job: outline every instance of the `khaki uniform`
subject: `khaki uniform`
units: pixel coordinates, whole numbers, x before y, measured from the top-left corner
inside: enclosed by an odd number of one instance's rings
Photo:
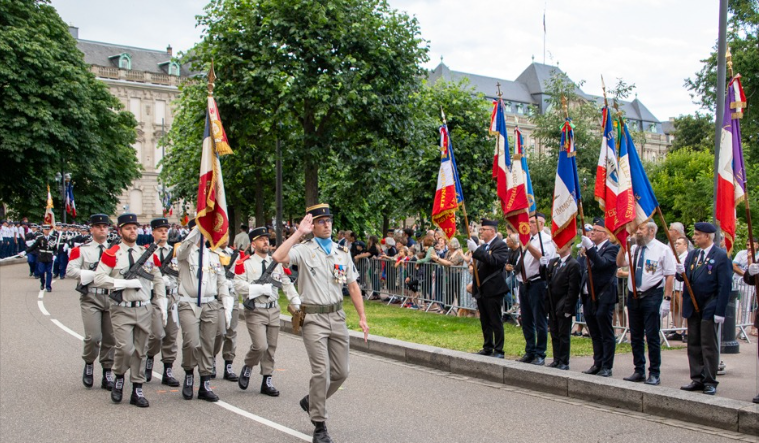
[[[349,338],[345,318],[345,313],[342,309],[329,313],[307,313],[310,307],[324,308],[341,304],[343,299],[342,288],[344,284],[356,281],[358,273],[347,249],[333,242],[329,255],[313,239],[304,243],[293,246],[289,253],[290,264],[298,266],[298,290],[302,299],[302,311],[307,312],[302,329],[303,339],[311,366],[312,373],[309,392],[309,411],[310,419],[315,422],[323,422],[327,420],[326,399],[333,395],[347,378],[349,373]]]
[[[84,328],[83,351],[82,357],[85,363],[92,364],[99,355],[101,366],[105,369],[111,369],[114,361],[114,349],[115,342],[110,314],[110,301],[107,289],[99,288],[93,282],[88,285],[88,295],[80,295],[80,306]],[[66,275],[71,278],[80,278],[81,270],[95,270],[107,246],[92,242],[77,247],[72,250],[66,271]]]
[[[177,338],[179,329],[178,311],[177,278],[169,275],[162,275],[165,287],[167,301],[168,316],[166,326],[163,325],[162,314],[154,296],[151,300],[153,308],[151,332],[149,337],[147,355],[152,357],[161,352],[161,360],[164,366],[172,366],[178,354]],[[154,255],[154,263],[157,267],[164,260],[170,260],[174,262],[168,267],[178,268],[174,254],[174,248],[167,244],[156,248]]]
[[[136,278],[143,286],[139,289],[127,288],[122,291],[123,302],[118,304],[111,299],[110,314],[116,344],[115,348],[113,372],[118,376],[123,376],[129,368],[131,383],[145,383],[144,372],[148,338],[150,333],[152,310],[150,303],[150,282],[140,277]],[[113,290],[115,281],[123,278],[123,274],[129,270],[129,258],[130,252],[135,263],[145,251],[143,247],[136,245],[130,247],[123,243],[120,244],[106,250],[96,270],[94,284],[98,287]],[[165,298],[165,287],[159,271],[149,259],[142,268],[153,276],[154,298]]]
[[[226,328],[225,313],[223,309],[219,310],[219,322],[220,334],[217,338],[214,344],[214,357],[222,351],[222,356],[225,362],[229,362],[234,361],[236,354],[236,340],[237,336],[236,329],[239,322],[239,303],[238,296],[234,289],[233,281],[227,278],[227,288],[230,295],[234,301],[231,320],[229,328]],[[229,250],[219,250],[215,251],[219,256],[220,263],[225,267],[229,265],[231,258]]]
[[[176,252],[179,268],[179,284],[178,291],[179,297],[178,310],[183,339],[182,354],[182,367],[187,373],[192,373],[197,365],[200,376],[210,376],[213,368],[213,352],[214,344],[221,332],[219,310],[223,311],[221,299],[230,297],[227,286],[225,272],[217,254],[204,247],[202,261],[201,306],[198,306],[198,276],[200,249],[196,243],[200,236],[191,234],[188,238],[180,244]]]
[[[274,367],[274,355],[276,351],[280,326],[280,308],[278,304],[278,291],[277,287],[272,287],[271,294],[260,295],[254,299],[255,309],[244,308],[245,321],[251,340],[251,345],[246,355],[244,364],[251,368],[261,363],[260,373],[265,376],[272,375]],[[256,254],[245,258],[243,262],[235,266],[234,288],[245,299],[249,298],[251,284],[260,278],[272,261],[270,257],[263,258]],[[297,305],[302,303],[290,279],[284,272],[282,266],[278,265],[272,274],[273,278],[282,282],[284,292],[290,302]]]

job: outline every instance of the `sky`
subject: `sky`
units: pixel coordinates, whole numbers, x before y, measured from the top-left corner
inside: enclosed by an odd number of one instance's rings
[[[699,110],[684,85],[685,78],[693,78],[715,46],[718,33],[718,0],[639,0],[635,1],[605,0],[523,1],[507,0],[388,0],[391,6],[418,19],[422,36],[429,44],[429,60],[424,66],[430,70],[443,61],[451,70],[513,80],[533,61],[544,62],[543,16],[545,10],[545,63],[558,66],[576,82],[584,81],[583,92],[601,96],[601,75],[609,88],[619,79],[635,85],[638,98],[660,121]],[[201,30],[195,27],[195,16],[203,13],[207,0],[51,0],[52,4],[66,23],[79,27],[79,38],[151,49],[165,49],[170,43],[175,53],[191,48],[200,38]]]

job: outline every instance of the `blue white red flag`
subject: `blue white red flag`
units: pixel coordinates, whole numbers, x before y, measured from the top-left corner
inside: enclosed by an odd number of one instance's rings
[[[620,144],[618,162],[619,169],[618,174],[619,183],[615,216],[613,222],[613,228],[612,232],[619,242],[622,248],[626,250],[627,246],[628,231],[628,227],[634,223],[636,216],[636,207],[631,178],[629,155],[630,150],[634,148],[631,137],[624,136],[624,132],[620,126]],[[619,125],[624,125],[623,120],[621,118],[615,123]],[[609,229],[608,218],[605,225]]]
[[[67,185],[66,194],[66,210],[68,214],[69,214],[74,218],[77,216],[76,209],[73,191],[73,183],[69,182]]]
[[[455,171],[453,156],[453,151],[448,132],[447,125],[440,126],[441,141],[440,145],[441,159],[435,196],[432,212],[432,222],[442,230],[449,240],[456,234],[456,226],[455,213],[459,205],[459,200],[463,201],[463,197],[460,192],[460,184],[458,181],[458,175]]]
[[[534,197],[534,193],[527,161],[527,157],[524,148],[524,140],[521,131],[517,125],[515,129],[515,158],[521,158],[521,166],[525,176],[525,182],[527,198],[529,203],[528,210],[530,215],[534,215],[536,212],[536,201]]]
[[[628,146],[627,152],[629,157],[630,175],[635,202],[635,219],[630,225],[628,230],[631,234],[636,230],[639,225],[649,220],[653,215],[659,205],[651,185],[641,161],[638,155],[627,125],[625,122],[623,130],[623,143]]]
[[[577,171],[573,128],[568,118],[562,128],[561,139],[553,199],[551,227],[552,237],[555,244],[559,250],[573,240],[577,234],[576,225],[576,219],[581,198],[579,180]]]

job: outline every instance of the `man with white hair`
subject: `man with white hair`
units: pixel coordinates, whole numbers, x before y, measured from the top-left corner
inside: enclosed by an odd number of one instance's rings
[[[676,239],[681,237],[685,238],[688,246],[688,252],[692,251],[694,247],[692,242],[688,238],[686,235],[683,224],[679,222],[670,223],[669,229],[669,233],[671,238]]]

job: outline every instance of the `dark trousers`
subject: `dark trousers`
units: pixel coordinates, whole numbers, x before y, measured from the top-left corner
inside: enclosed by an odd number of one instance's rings
[[[584,305],[584,310],[586,322],[592,340],[593,350],[594,365],[603,369],[613,369],[615,347],[616,343],[614,334],[613,323],[613,317],[614,303],[600,303],[594,311],[590,302]]]
[[[714,323],[713,318],[707,320],[701,318],[701,313],[694,313],[688,320],[688,349],[687,349],[690,371],[691,380],[706,385],[717,386],[716,376],[719,362],[719,354],[717,334],[718,326]]]
[[[566,317],[562,314],[561,316],[552,315],[549,319],[549,326],[551,337],[554,360],[561,364],[569,365],[570,347],[570,336],[572,325],[572,317]]]
[[[5,237],[3,237],[1,242],[0,243],[0,258],[5,258],[10,256],[10,240]]]
[[[634,367],[636,373],[645,374],[645,366],[646,362],[644,338],[648,346],[649,362],[649,374],[660,376],[661,354],[660,329],[660,318],[659,311],[663,296],[663,288],[649,293],[642,298],[635,299],[632,295],[628,297],[627,305]]]
[[[64,278],[66,274],[66,269],[69,261],[67,252],[63,252],[58,254],[57,258],[58,274],[59,278]]]
[[[36,258],[36,254],[27,254],[27,260],[29,267],[30,272],[30,276],[34,275],[36,276],[37,263]]]
[[[47,263],[37,262],[37,272],[39,276],[41,283],[46,289],[51,290],[52,278],[52,273],[53,263],[51,262]]]
[[[503,295],[498,296],[490,296],[477,299],[478,308],[480,313],[480,321],[484,340],[483,349],[487,351],[493,351],[497,353],[503,354],[504,336],[503,324],[501,318],[501,308],[503,300]]]
[[[543,280],[526,284],[520,283],[519,293],[522,328],[526,343],[525,348],[525,354],[535,357],[545,358],[547,346],[547,315],[545,307],[546,295],[546,284]]]

